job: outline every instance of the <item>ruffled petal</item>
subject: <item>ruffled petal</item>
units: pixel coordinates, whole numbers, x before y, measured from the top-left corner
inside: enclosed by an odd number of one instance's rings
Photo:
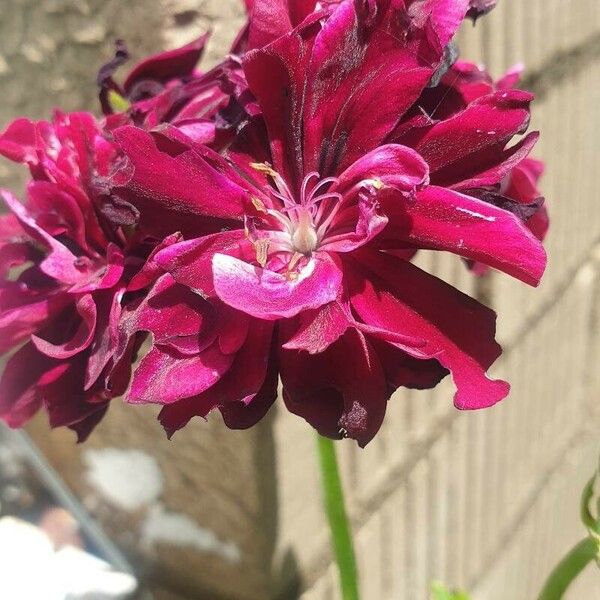
[[[384,211],[390,219],[389,229],[381,235],[392,242],[403,240],[417,247],[449,251],[464,257],[485,263],[529,284],[537,285],[545,269],[546,255],[542,245],[514,214],[477,199],[440,187],[429,186],[418,193],[415,201],[405,201],[396,198],[388,199]]]
[[[360,446],[364,447],[378,431],[384,418],[388,396],[384,373],[375,351],[364,335],[355,329],[349,329],[340,339],[319,355],[312,355],[302,352],[283,350],[281,354],[281,373],[285,402],[290,411],[304,418],[323,435],[338,439],[346,436],[357,440]]]
[[[494,341],[495,327],[495,313],[459,291],[407,262],[379,253],[363,252],[358,263],[353,263],[348,269],[352,306],[362,320],[390,332],[398,331],[426,340],[426,346],[411,349],[405,346],[406,351],[416,358],[434,359],[451,372],[457,390],[454,400],[456,407],[462,409],[477,409],[491,406],[504,398],[509,392],[509,384],[500,380],[492,380],[487,377],[486,371],[501,353],[501,347]]]
[[[77,257],[70,252],[67,248],[42,229],[26,209],[11,193],[5,190],[0,190],[0,194],[9,208],[17,218],[23,227],[32,237],[40,242],[50,250],[49,254],[40,265],[43,272],[63,283],[72,284],[79,282],[86,276],[86,272],[77,267]]]
[[[121,318],[122,346],[137,332],[142,331],[151,333],[155,344],[168,347],[186,355],[197,355],[214,342],[219,332],[215,322],[217,313],[215,307],[199,295],[192,292],[189,288],[179,284],[168,274],[163,274],[144,297],[137,303],[126,307]]]
[[[342,281],[342,273],[338,265],[326,254],[314,255],[295,277],[290,278],[270,270],[253,266],[236,258],[222,254],[216,254],[213,259],[213,269],[215,289],[218,296],[227,304],[254,317],[270,320],[292,317],[305,310],[314,309],[335,300],[338,295]]]
[[[248,200],[248,193],[233,182],[237,176],[219,172],[195,152],[181,144],[175,144],[160,136],[154,136],[138,128],[127,126],[114,130],[114,136],[133,168],[133,174],[124,189],[130,193],[129,198],[143,214],[146,209],[149,213],[155,207],[177,213],[185,213],[188,217],[205,216],[228,219],[240,219],[243,214],[244,201]],[[161,147],[161,139],[165,141]]]
[[[206,296],[215,296],[212,269],[212,257],[217,253],[223,253],[233,256],[240,257],[239,249],[246,237],[244,231],[240,230],[227,231],[171,245],[157,253],[154,260],[161,268],[168,272],[180,283]]]
[[[126,400],[131,403],[149,403],[168,404],[200,394],[215,384],[229,368],[233,361],[233,355],[223,354],[217,346],[213,344],[198,354],[191,356],[185,356],[165,347],[154,346],[142,360],[134,373],[132,383]]]
[[[276,397],[276,384],[274,391],[272,385],[273,369],[276,369],[271,349],[273,326],[270,322],[253,320],[251,321],[246,340],[233,359],[231,367],[216,385],[198,396],[186,399],[163,407],[158,418],[169,436],[184,426],[195,416],[206,417],[211,410],[232,404],[232,426],[236,427],[233,419],[242,412],[246,413],[245,420],[265,412]],[[222,413],[227,423],[228,408]],[[252,406],[256,398],[258,404],[257,408]]]

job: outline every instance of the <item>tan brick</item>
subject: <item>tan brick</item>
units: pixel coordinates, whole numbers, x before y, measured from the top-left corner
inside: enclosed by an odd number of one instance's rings
[[[579,520],[579,497],[582,489],[596,466],[597,436],[589,435],[580,439],[563,458],[558,469],[552,473],[549,481],[534,499],[526,516],[518,525],[511,540],[499,550],[489,570],[484,573],[482,581],[472,590],[473,597],[483,600],[528,600],[537,596],[545,579],[558,560],[569,550],[572,545],[584,537],[585,531]],[[565,598],[576,600],[594,597],[599,582],[598,573],[591,569]]]
[[[593,0],[579,0],[575,3],[570,0],[513,0],[506,2],[499,2],[495,10],[479,20],[474,28],[468,22],[463,26],[458,39],[462,57],[469,60],[485,63],[494,75],[498,76],[513,64],[524,62],[530,72],[541,68],[553,54],[570,50],[584,43],[597,33],[600,27],[600,16],[597,2]]]
[[[577,268],[583,264],[600,236],[600,218],[591,174],[597,170],[600,141],[589,134],[594,118],[593,103],[600,101],[599,91],[593,82],[600,79],[600,63],[578,73],[577,77],[552,90],[545,99],[534,107],[533,127],[542,130],[542,139],[533,154],[546,162],[547,172],[541,184],[542,191],[547,198],[551,219],[551,228],[545,244],[548,254],[548,268],[539,289],[534,290],[502,274],[495,275],[493,283],[495,307],[499,314],[499,335],[504,343],[510,342],[535,314],[543,308],[573,276]]]

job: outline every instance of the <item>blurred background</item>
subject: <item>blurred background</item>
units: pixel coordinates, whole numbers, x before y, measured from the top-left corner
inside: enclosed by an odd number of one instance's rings
[[[600,4],[596,0],[500,0],[498,8],[474,27],[467,23],[459,38],[461,57],[485,63],[496,78],[518,61],[527,65],[522,86],[536,93],[532,125],[543,133],[534,155],[547,163],[542,186],[553,221],[548,240],[549,270],[537,291],[497,274],[475,282],[456,258],[421,257],[422,266],[498,310],[499,338],[506,351],[495,372],[512,383],[510,398],[485,412],[467,413],[455,411],[449,383],[432,392],[398,393],[392,400],[383,430],[364,451],[345,441],[339,445],[365,600],[426,600],[432,580],[467,589],[475,600],[533,600],[553,565],[585,532],[579,521],[579,495],[597,465],[600,442],[600,199],[597,182],[600,169]],[[276,409],[258,427],[246,432],[227,431],[218,418],[193,423],[168,442],[150,407],[127,407],[116,403],[88,442],[78,447],[69,431],[50,432],[43,416],[32,424],[25,436],[3,433],[0,439],[0,557],[29,562],[24,578],[43,580],[57,570],[38,566],[30,551],[18,555],[16,542],[34,534],[23,523],[35,524],[57,548],[77,548],[88,563],[68,562],[72,573],[88,573],[87,583],[104,574],[96,589],[81,587],[51,598],[125,598],[138,585],[138,599],[336,600],[337,581],[321,506],[312,432],[300,419]],[[0,19],[0,128],[19,115],[46,119],[55,105],[65,110],[88,109],[97,113],[95,75],[100,65],[112,56],[114,39],[123,37],[135,57],[184,43],[210,28],[214,33],[204,65],[225,52],[243,19],[242,0],[2,0]],[[600,572],[591,564],[569,594],[570,600],[600,599]],[[6,162],[0,163],[0,185],[20,189],[23,174]],[[49,599],[50,594],[20,596],[0,577],[0,599]],[[106,562],[89,563],[94,556]]]

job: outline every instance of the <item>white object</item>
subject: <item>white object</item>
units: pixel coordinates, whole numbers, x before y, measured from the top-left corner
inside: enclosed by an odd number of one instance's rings
[[[33,524],[11,517],[5,517],[0,520],[0,563],[2,567],[2,574],[0,578],[0,598],[7,600],[98,600],[124,600],[136,590],[137,582],[132,575],[115,571],[108,563],[82,550],[70,546],[66,546],[56,551],[47,535]]]

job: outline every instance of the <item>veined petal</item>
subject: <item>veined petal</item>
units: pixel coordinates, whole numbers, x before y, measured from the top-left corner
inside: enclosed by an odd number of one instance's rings
[[[222,254],[216,254],[213,259],[213,273],[216,293],[225,303],[243,312],[261,319],[273,320],[292,317],[305,310],[317,308],[337,298],[342,281],[342,273],[339,266],[326,253],[313,256],[302,270],[291,278],[269,270],[253,266],[236,258]]]
[[[530,117],[529,106],[533,98],[532,94],[516,90],[509,90],[488,95],[473,102],[465,109],[454,116],[434,124],[419,132],[419,139],[413,141],[412,146],[427,162],[431,171],[432,182],[436,182],[436,172],[442,171],[439,176],[446,183],[456,183],[468,178],[469,174],[477,171],[477,163],[489,158],[485,151],[494,150],[496,156],[502,157],[501,151],[514,135],[524,132],[528,125]]]
[[[130,390],[127,397],[129,403],[149,403],[168,404],[200,394],[215,384],[231,366],[234,355],[223,354],[217,345],[213,344],[199,354],[192,356],[183,356],[171,349],[155,346],[150,351],[142,360],[134,373]]]
[[[243,203],[248,197],[248,193],[233,182],[235,175],[230,178],[215,169],[195,152],[179,143],[177,147],[165,138],[165,149],[159,145],[161,140],[137,127],[125,126],[114,131],[115,138],[134,168],[133,173],[125,188],[131,195],[130,200],[141,210],[145,208],[150,212],[154,206],[177,213],[182,212],[191,216],[198,215],[229,219],[240,219],[243,213]]]
[[[496,147],[489,150],[489,152],[483,153],[465,179],[452,185],[452,189],[463,190],[496,185],[501,182],[512,170],[528,156],[539,138],[539,132],[531,132],[519,142],[505,149]],[[437,177],[442,178],[441,170]]]
[[[249,52],[244,56],[243,66],[251,90],[258,99],[269,131],[275,169],[295,188],[301,185],[303,172],[318,171],[322,176],[335,175],[351,165],[362,155],[377,147],[394,128],[401,117],[415,102],[442,60],[445,46],[459,24],[467,8],[466,0],[414,2],[407,10],[404,4],[387,0],[374,0],[368,3],[346,1],[340,3],[320,24],[309,22],[261,49]]]
[[[384,211],[390,219],[389,229],[381,235],[389,240],[403,240],[412,244],[416,247],[449,251],[464,257],[482,262],[509,274],[531,285],[537,285],[545,269],[546,255],[542,245],[520,220],[514,214],[471,197],[441,187],[429,186],[418,193],[415,201],[393,198],[388,200]]]
[[[362,320],[379,328],[402,333],[426,340],[426,346],[414,348],[406,347],[402,348],[415,358],[434,359],[451,372],[456,386],[455,405],[461,409],[474,409],[490,407],[508,394],[509,386],[506,382],[487,378],[486,371],[501,353],[501,348],[494,340],[496,316],[494,312],[452,287],[405,261],[376,252],[363,252],[359,258],[360,262],[348,267],[349,283],[352,306]]]

